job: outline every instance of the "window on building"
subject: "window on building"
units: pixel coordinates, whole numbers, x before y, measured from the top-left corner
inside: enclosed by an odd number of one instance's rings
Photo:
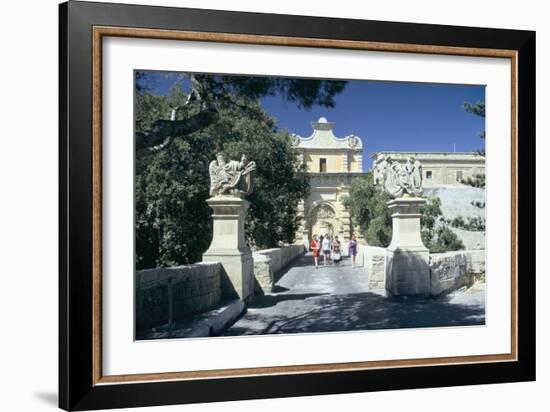
[[[461,181],[463,180],[463,171],[457,171],[456,174],[456,180],[460,182]]]
[[[321,158],[319,162],[319,171],[322,173],[326,173],[327,169],[327,163],[325,158]]]
[[[426,179],[432,179],[432,171],[426,171]]]

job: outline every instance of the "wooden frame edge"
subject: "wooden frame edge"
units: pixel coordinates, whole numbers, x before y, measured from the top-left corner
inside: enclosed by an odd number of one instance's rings
[[[501,362],[510,362],[515,361],[507,354],[499,354],[497,355],[483,355],[431,358],[372,361],[360,362],[303,365],[291,365],[276,367],[239,368],[231,369],[152,373],[102,376],[97,383],[101,385],[127,383],[168,381],[181,380],[214,379],[244,377],[250,377],[266,375],[279,375],[309,373],[324,373],[393,368],[398,368],[432,366],[443,366]],[[419,361],[426,361],[420,365]]]
[[[93,92],[92,101],[92,184],[93,195],[92,216],[92,238],[93,249],[92,254],[93,260],[92,265],[93,287],[92,294],[93,314],[92,327],[93,341],[92,368],[93,372],[92,381],[94,385],[102,379],[102,347],[103,343],[102,322],[102,228],[102,34],[94,29],[92,48],[92,88]]]
[[[511,57],[511,92],[512,96],[511,101],[511,165],[511,336],[511,354],[516,362],[518,359],[518,348],[519,344],[517,323],[518,319],[518,292],[519,288],[518,277],[518,224],[518,184],[519,180],[518,169],[518,110],[517,106],[518,92],[518,53],[516,50]]]
[[[517,193],[518,177],[517,122],[518,52],[514,50],[460,47],[329,39],[205,32],[106,26],[93,26],[92,32],[93,44],[92,79],[93,99],[92,173],[93,201],[93,260],[92,264],[93,280],[92,298],[93,302],[93,385],[184,380],[228,378],[289,374],[335,372],[395,368],[487,363],[518,361],[517,295],[518,291]],[[102,120],[102,40],[103,36],[231,43],[299,47],[310,47],[392,52],[502,58],[509,58],[511,62],[511,132],[512,144],[511,167],[512,191],[511,288],[511,354],[480,355],[357,362],[227,369],[119,375],[102,375],[102,368],[102,248]]]
[[[117,27],[96,25],[92,30],[100,36],[123,37],[196,41],[262,45],[345,49],[408,53],[441,54],[465,56],[500,57],[512,58],[515,54],[515,50],[500,49],[474,48],[451,46],[440,46],[416,44],[347,40],[341,40],[317,38],[277,36],[243,34],[216,32],[185,31],[161,29],[153,29],[126,27]]]

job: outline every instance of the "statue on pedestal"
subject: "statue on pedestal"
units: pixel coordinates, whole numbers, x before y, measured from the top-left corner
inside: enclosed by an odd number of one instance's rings
[[[394,198],[387,203],[392,215],[392,241],[386,250],[385,269],[385,288],[393,296],[409,296],[416,295],[429,296],[431,292],[429,260],[429,251],[422,242],[421,231],[421,219],[422,207],[426,204],[426,200],[420,197],[423,193],[422,186],[422,167],[419,161],[413,156],[409,156],[406,161],[402,164],[394,160],[388,155],[381,154],[373,161],[373,176],[375,184],[380,185]]]
[[[211,162],[209,166],[210,180],[210,196],[227,195],[232,195],[238,197],[246,196],[252,192],[254,184],[254,172],[256,168],[256,164],[252,161],[248,161],[247,156],[243,154],[240,161],[231,160],[227,163],[222,154],[218,152],[216,160]]]
[[[382,185],[385,189],[392,197],[397,198],[405,196],[410,197],[417,197],[421,196],[423,192],[422,187],[422,167],[420,163],[414,156],[410,156],[404,165],[392,159],[391,156],[381,154],[373,161],[373,171],[374,183]]]
[[[229,295],[233,295],[242,300],[248,299],[254,292],[255,283],[252,253],[246,241],[245,234],[245,224],[249,202],[243,198],[252,192],[254,185],[254,173],[256,169],[256,164],[248,160],[244,154],[239,161],[230,160],[226,162],[222,154],[217,154],[217,159],[211,162],[209,166],[210,182],[210,193],[212,197],[206,200],[207,203],[213,211],[212,240],[209,248],[203,255],[203,262],[220,262],[227,279],[224,287]]]

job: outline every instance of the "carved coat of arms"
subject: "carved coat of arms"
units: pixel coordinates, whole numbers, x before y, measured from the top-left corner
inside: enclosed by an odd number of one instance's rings
[[[209,164],[210,184],[210,196],[227,195],[232,195],[238,197],[242,197],[251,193],[254,186],[254,172],[256,168],[255,162],[249,161],[243,153],[240,161],[231,160],[226,162],[222,154],[217,154],[216,159]]]
[[[404,196],[419,196],[423,193],[422,184],[422,164],[412,156],[408,157],[404,165],[392,159],[391,156],[380,154],[373,162],[373,175],[374,183],[381,185],[391,196],[396,198]]]

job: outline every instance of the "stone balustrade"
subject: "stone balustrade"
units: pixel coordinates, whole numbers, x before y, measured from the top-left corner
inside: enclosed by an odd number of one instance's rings
[[[478,276],[482,278],[485,273],[485,250],[463,250],[450,252],[429,254],[430,270],[431,295],[435,296],[453,291],[463,286],[470,286]],[[359,245],[358,252],[358,263],[364,266],[368,280],[369,288],[374,289],[385,289],[385,270],[386,248],[363,245]]]
[[[256,279],[256,293],[268,293],[272,291],[276,280],[275,275],[295,259],[305,253],[305,247],[302,245],[289,245],[278,248],[268,249],[253,252],[254,270],[254,275]]]
[[[474,275],[468,267],[468,251],[457,251],[455,252],[450,252],[434,254],[430,254],[431,280],[431,294],[435,296],[452,291],[464,286],[471,286],[474,282]]]
[[[202,262],[194,264],[164,268],[149,269],[136,272],[136,330],[138,334],[143,330],[149,330],[155,327],[172,324],[194,314],[205,312],[218,306],[225,300],[239,298],[222,264],[218,262]],[[291,245],[278,248],[257,251],[253,253],[254,269],[258,292],[264,291],[269,293],[273,288],[276,274],[296,258],[304,253],[305,249],[303,245]]]
[[[218,305],[225,296],[222,275],[222,266],[218,263],[198,263],[196,264],[165,268],[148,269],[136,272],[136,317],[138,321],[136,327],[137,331],[175,322],[189,315],[208,310]]]
[[[385,263],[386,249],[381,247],[377,247],[365,245],[358,245],[358,254],[357,261],[360,265],[361,259],[367,272],[369,289],[385,289]]]

